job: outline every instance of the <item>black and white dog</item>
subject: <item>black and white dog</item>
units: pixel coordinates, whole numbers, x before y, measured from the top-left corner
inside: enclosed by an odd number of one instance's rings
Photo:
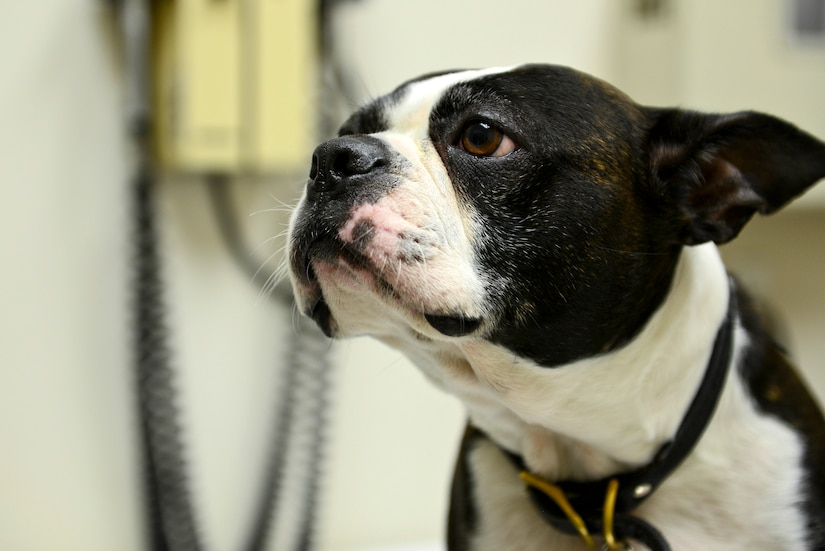
[[[432,74],[410,81],[354,113],[335,137],[316,148],[304,197],[292,218],[289,240],[290,274],[299,305],[331,337],[371,335],[407,354],[435,384],[462,399],[470,417],[453,484],[448,538],[449,550],[571,550],[589,547],[729,551],[825,550],[825,420],[786,358],[759,320],[752,302],[728,275],[715,246],[733,239],[754,213],[772,213],[825,175],[825,144],[780,119],[752,112],[718,115],[639,106],[607,83],[565,67],[529,65],[514,68]]]

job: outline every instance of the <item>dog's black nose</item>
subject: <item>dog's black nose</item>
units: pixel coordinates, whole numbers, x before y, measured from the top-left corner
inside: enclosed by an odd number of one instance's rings
[[[371,175],[388,165],[388,151],[386,145],[380,140],[371,136],[345,136],[326,141],[317,147],[313,154],[307,190],[310,195],[325,194],[330,197],[334,197],[340,194],[352,183],[364,176]]]

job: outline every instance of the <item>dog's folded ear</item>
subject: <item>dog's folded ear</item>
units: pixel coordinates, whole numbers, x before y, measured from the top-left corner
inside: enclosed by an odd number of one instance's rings
[[[777,210],[825,176],[825,144],[790,124],[772,116],[753,112],[743,112],[730,115],[710,115],[680,110],[651,110],[652,126],[648,136],[649,162],[652,190],[659,204],[674,216],[670,221],[677,242],[690,245],[710,241],[724,243],[733,239],[756,212],[767,214]]]

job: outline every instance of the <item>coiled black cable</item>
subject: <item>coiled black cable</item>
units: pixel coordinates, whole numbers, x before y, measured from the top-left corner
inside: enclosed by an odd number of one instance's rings
[[[186,470],[177,409],[173,370],[171,365],[160,271],[160,263],[153,209],[153,178],[149,166],[140,166],[133,185],[135,250],[134,268],[135,356],[139,402],[140,432],[144,454],[144,475],[149,522],[150,548],[155,551],[199,551],[203,548],[195,519]]]
[[[123,53],[127,75],[125,82],[127,121],[133,153],[134,175],[132,183],[133,218],[131,231],[134,237],[133,264],[134,357],[136,382],[138,387],[139,433],[143,451],[143,472],[147,513],[149,546],[156,551],[200,551],[202,547],[190,493],[178,418],[174,380],[166,323],[160,258],[154,212],[153,193],[156,184],[149,143],[151,114],[149,87],[149,42],[151,31],[147,0],[121,0],[116,3],[123,40]]]
[[[127,120],[134,152],[135,174],[132,184],[134,252],[133,308],[134,312],[134,358],[139,400],[140,438],[143,450],[143,467],[149,547],[152,551],[200,551],[204,548],[188,479],[182,438],[163,293],[162,270],[154,201],[157,183],[149,144],[151,116],[149,86],[150,21],[147,0],[110,0],[118,12],[123,38],[123,51],[127,73],[126,88]],[[329,344],[315,325],[301,318],[287,352],[285,377],[281,382],[274,419],[266,474],[244,551],[262,551],[275,541],[275,531],[290,532],[278,540],[284,549],[307,551],[313,548],[316,520],[316,508],[332,372],[327,356]],[[246,248],[233,213],[228,188],[231,182],[226,176],[207,177],[217,223],[232,257],[250,276],[251,282],[264,289],[270,284],[258,275],[260,266]],[[295,472],[303,472],[297,480],[302,491],[298,505],[292,504],[291,519],[297,514],[297,526],[281,526],[278,522],[286,498],[283,489],[290,483],[295,485]],[[292,304],[291,291],[282,285],[269,294],[289,312]]]
[[[316,508],[325,442],[326,413],[329,408],[332,370],[328,357],[330,344],[314,323],[304,318],[294,320],[294,334],[284,358],[287,368],[279,387],[266,475],[249,538],[244,547],[244,551],[259,551],[265,548],[274,524],[285,533],[279,541],[285,548],[306,551],[312,548],[317,523]],[[217,225],[226,247],[238,266],[256,287],[264,289],[272,285],[269,276],[261,269],[262,263],[256,260],[246,246],[240,232],[230,191],[232,180],[225,174],[211,174],[206,177],[207,189]],[[290,498],[284,494],[288,483],[299,488],[297,502],[291,502],[293,517],[297,517],[299,524],[295,526],[278,525],[278,519],[284,503]],[[283,282],[271,290],[270,297],[282,307],[291,309],[293,304],[292,294],[287,283]]]

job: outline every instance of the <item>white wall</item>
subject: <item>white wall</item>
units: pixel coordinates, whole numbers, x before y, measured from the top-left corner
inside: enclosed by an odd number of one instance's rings
[[[4,4],[0,24],[0,171],[4,178],[0,211],[0,550],[139,550],[141,532],[134,422],[134,397],[128,358],[128,197],[117,78],[94,0],[63,0],[48,4],[15,0]],[[386,91],[410,76],[437,69],[546,61],[569,64],[622,84],[643,101],[663,99],[706,109],[757,107],[775,111],[825,136],[822,52],[800,53],[778,44],[774,19],[779,0],[691,1],[684,14],[655,36],[627,38],[635,24],[617,12],[621,3],[612,0],[548,1],[367,0],[346,5],[337,26],[342,55],[353,71],[362,94],[352,104]],[[160,203],[175,359],[180,375],[195,491],[211,550],[234,549],[242,534],[262,465],[279,357],[291,330],[287,314],[266,302],[229,260],[217,236],[202,187],[195,181],[166,181],[161,188]],[[457,402],[429,387],[401,356],[366,339],[335,345],[338,372],[327,488],[323,501],[323,550],[439,539],[442,533],[448,483],[463,414]],[[792,344],[822,389],[823,321],[822,211],[801,209],[758,222],[725,252],[753,285],[769,294],[791,326]],[[265,182],[238,188],[239,212],[264,211],[292,198],[300,177],[290,183]],[[249,242],[256,245],[282,230],[283,213],[263,212],[247,220]],[[643,39],[658,45],[678,37],[671,49],[644,48]],[[277,250],[277,241],[257,250],[263,257]],[[659,67],[646,77],[640,66]],[[741,55],[749,56],[749,66],[739,67]]]
[[[138,549],[138,490],[134,478],[135,452],[132,437],[132,395],[126,366],[125,291],[126,287],[125,164],[113,68],[101,44],[94,8],[80,1],[54,5],[17,1],[3,4],[0,26],[0,168],[3,180],[0,204],[0,343],[0,549],[57,549],[64,541],[66,549]]]
[[[455,0],[423,0],[415,2],[400,2],[392,0],[367,0],[360,2],[345,2],[336,25],[337,46],[341,55],[353,72],[363,95],[357,101],[389,91],[405,80],[425,73],[439,70],[501,66],[532,62],[545,62],[571,65],[606,79],[613,77],[615,68],[609,56],[618,29],[614,23],[620,4],[607,0],[586,0],[577,2],[522,0],[509,0],[505,5],[494,0],[475,0],[471,2]]]
[[[770,113],[789,120],[817,136],[825,136],[825,47],[822,42],[806,43],[795,40],[789,28],[789,2],[781,0],[692,0],[681,2],[669,2],[669,9],[661,18],[645,21],[624,12],[616,19],[621,29],[613,55],[615,83],[641,103],[653,105],[671,105],[713,112],[731,112],[748,109]],[[825,206],[825,186],[819,186],[803,200],[802,205]]]

